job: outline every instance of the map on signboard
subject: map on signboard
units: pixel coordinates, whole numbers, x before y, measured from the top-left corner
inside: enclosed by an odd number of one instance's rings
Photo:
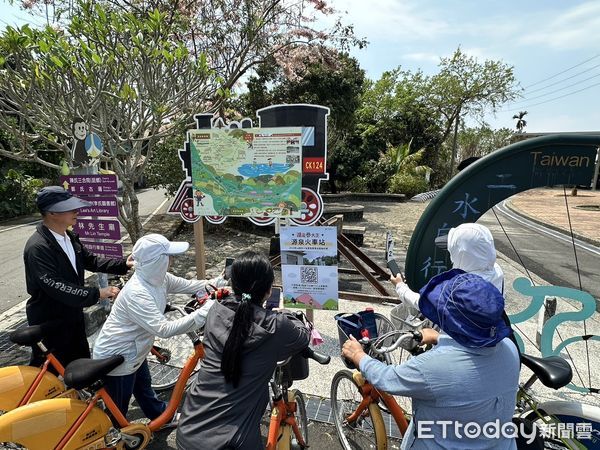
[[[301,217],[302,161],[302,150],[301,145],[302,127],[290,127],[288,128],[257,128],[233,129],[190,130],[188,134],[191,152],[194,213],[200,216],[296,217]]]

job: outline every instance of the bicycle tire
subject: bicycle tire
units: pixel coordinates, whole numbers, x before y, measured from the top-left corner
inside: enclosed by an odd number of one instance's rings
[[[169,351],[171,355],[169,361],[162,363],[154,355],[150,354],[147,359],[152,381],[151,386],[156,391],[166,390],[173,387],[176,383],[179,377],[181,370],[194,351],[193,341],[185,334],[164,338],[156,338],[154,345]],[[171,311],[164,315],[170,320],[174,320],[182,317],[177,311]],[[192,375],[198,370],[200,361],[192,373]]]
[[[308,447],[309,443],[308,432],[308,418],[306,410],[306,404],[304,396],[300,390],[293,390],[294,398],[296,404],[296,408],[295,417],[298,427],[306,445]],[[303,448],[298,444],[295,435],[292,431],[291,436],[290,449],[294,450]]]
[[[592,427],[591,435],[596,436],[600,435],[600,408],[598,407],[577,402],[555,401],[543,402],[538,407],[538,412],[543,416],[540,418],[536,411],[531,411],[525,415],[525,419],[529,420],[535,424],[547,421],[560,423],[569,428],[570,423],[574,430],[577,431],[577,424],[590,423]],[[557,438],[550,436],[542,436],[545,448],[556,450],[567,450],[584,448],[588,450],[600,450],[600,442],[597,438],[591,439],[581,439],[571,444],[566,444]],[[578,441],[582,446],[577,446]]]
[[[377,404],[371,403],[368,407],[368,411],[363,412],[357,423],[352,424],[346,423],[346,417],[356,410],[362,399],[359,387],[354,380],[352,370],[341,370],[334,375],[332,382],[330,394],[333,418],[340,443],[345,450],[353,450],[372,449],[383,450],[387,449],[387,437],[384,422],[380,408]]]

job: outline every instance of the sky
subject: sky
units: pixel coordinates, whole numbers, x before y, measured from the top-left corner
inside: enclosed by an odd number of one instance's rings
[[[515,76],[523,89],[521,98],[513,103],[502,106],[495,116],[490,114],[484,119],[494,128],[514,128],[515,122],[512,116],[520,111],[528,111],[526,132],[600,131],[600,1],[550,0],[507,0],[503,1],[459,0],[329,0],[329,4],[344,14],[344,21],[354,25],[356,36],[367,38],[369,45],[363,50],[355,49],[351,52],[371,79],[378,79],[383,72],[400,66],[409,70],[421,70],[427,74],[435,74],[440,58],[450,56],[460,46],[462,50],[482,62],[487,59],[500,60],[514,67]],[[0,30],[7,24],[21,25],[32,18],[28,14],[4,0],[0,0]]]

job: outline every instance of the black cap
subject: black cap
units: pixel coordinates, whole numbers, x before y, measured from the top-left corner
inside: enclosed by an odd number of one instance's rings
[[[36,202],[39,210],[43,212],[63,212],[75,210],[81,208],[92,206],[92,203],[83,200],[77,197],[73,196],[73,194],[59,186],[49,186],[41,189],[37,194]]]
[[[447,249],[448,243],[448,234],[442,236],[440,236],[434,239],[436,240],[434,241],[436,246],[442,249]]]

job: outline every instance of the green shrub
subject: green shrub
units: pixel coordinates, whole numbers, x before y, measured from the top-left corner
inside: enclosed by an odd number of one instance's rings
[[[428,184],[425,178],[421,176],[401,173],[395,175],[390,179],[389,186],[389,193],[405,194],[409,198],[417,194],[428,191]]]
[[[0,218],[4,219],[34,212],[37,210],[35,201],[37,191],[45,185],[42,180],[27,175],[14,169],[9,169],[6,173],[0,180]]]
[[[368,191],[367,183],[365,177],[361,176],[356,176],[346,183],[345,188],[350,191],[356,193],[364,193]]]

